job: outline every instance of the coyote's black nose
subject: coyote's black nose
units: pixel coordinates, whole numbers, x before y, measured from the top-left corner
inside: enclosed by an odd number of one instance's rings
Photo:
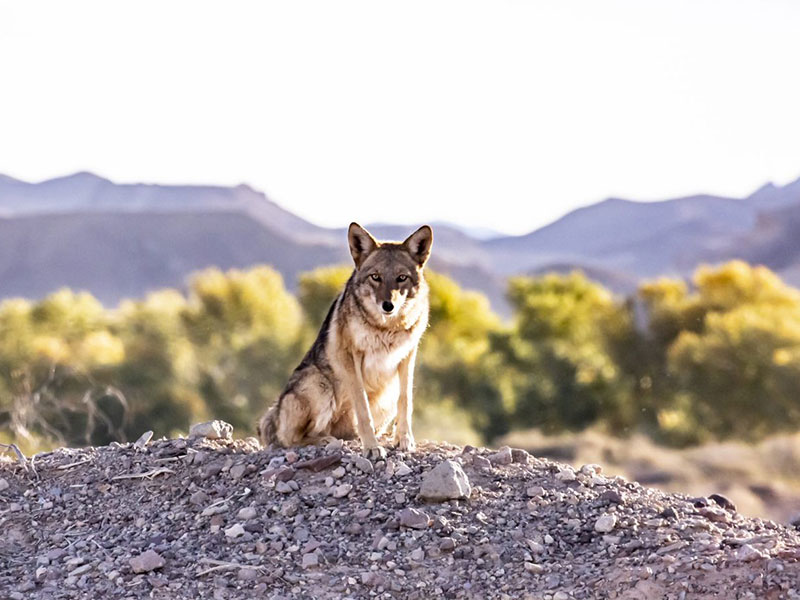
[[[383,310],[388,313],[392,311],[394,307],[391,301],[383,301],[382,306]]]

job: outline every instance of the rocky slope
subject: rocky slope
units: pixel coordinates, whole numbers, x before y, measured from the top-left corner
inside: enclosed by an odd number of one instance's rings
[[[617,478],[606,478],[598,465],[576,469],[506,448],[499,451],[425,443],[413,454],[390,452],[386,460],[373,465],[361,457],[354,443],[286,450],[260,449],[256,441],[196,438],[60,450],[24,460],[8,457],[0,466],[0,598],[536,598],[556,600],[582,598],[800,598],[800,535],[769,521],[741,517],[724,497],[696,498],[666,494]],[[419,495],[429,496],[469,497],[432,502]]]

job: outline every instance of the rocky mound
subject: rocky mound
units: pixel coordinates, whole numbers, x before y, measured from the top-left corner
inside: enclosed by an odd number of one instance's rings
[[[582,598],[800,598],[800,536],[794,531],[771,522],[741,517],[724,497],[694,498],[667,494],[602,474],[600,467],[588,465],[578,470],[507,448],[496,451],[424,443],[415,454],[390,453],[386,460],[373,465],[361,457],[354,443],[285,450],[259,449],[256,439],[239,440],[195,438],[61,450],[0,464],[0,598],[536,598],[558,600]]]

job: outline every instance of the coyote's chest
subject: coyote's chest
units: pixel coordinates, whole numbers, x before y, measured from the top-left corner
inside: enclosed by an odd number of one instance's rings
[[[419,336],[415,336],[413,330],[390,331],[376,330],[372,328],[363,328],[355,337],[354,342],[363,357],[362,366],[362,374],[367,392],[378,391],[384,389],[396,375],[401,361],[408,357],[418,342]]]

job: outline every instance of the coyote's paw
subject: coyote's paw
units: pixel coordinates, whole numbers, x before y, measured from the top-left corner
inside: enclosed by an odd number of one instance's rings
[[[401,451],[406,452],[413,452],[416,448],[416,446],[413,434],[412,435],[410,432],[402,434],[396,434],[393,441],[393,445]]]
[[[373,447],[364,449],[364,454],[369,461],[374,461],[376,462],[385,459],[387,455],[387,451],[384,447],[380,446]]]

